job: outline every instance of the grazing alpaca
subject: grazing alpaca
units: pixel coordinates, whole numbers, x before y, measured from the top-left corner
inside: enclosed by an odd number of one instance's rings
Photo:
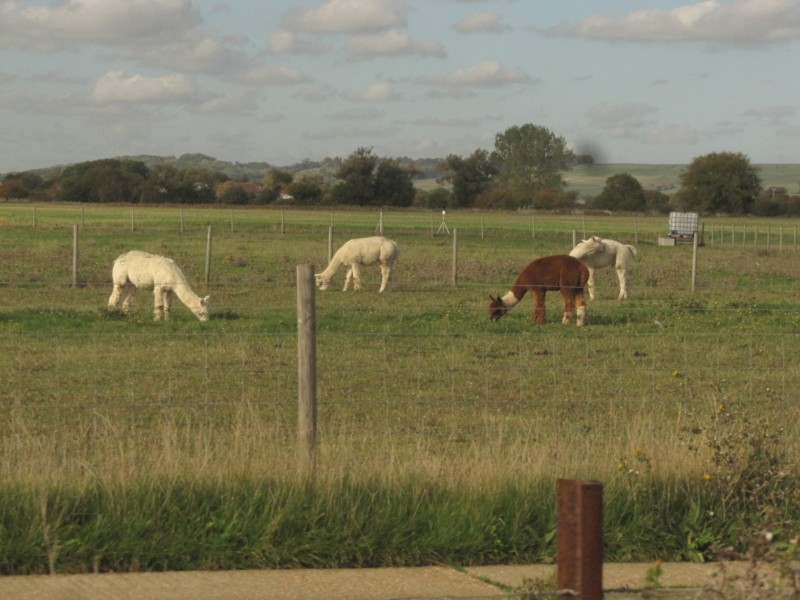
[[[637,252],[634,246],[628,245],[609,239],[602,239],[596,235],[576,245],[569,254],[578,259],[589,268],[588,288],[590,299],[595,300],[595,282],[594,273],[595,269],[608,267],[614,264],[620,285],[619,300],[628,299],[628,284],[627,269],[631,267]]]
[[[123,312],[129,312],[136,288],[154,288],[154,320],[169,319],[173,293],[197,316],[200,321],[207,321],[209,317],[209,297],[200,298],[192,291],[183,273],[172,259],[139,251],[130,251],[120,256],[115,260],[112,271],[113,291],[109,299],[108,305],[111,310],[118,308],[120,300],[123,300]]]
[[[382,280],[379,292],[383,292],[389,284],[391,278],[393,265],[399,255],[399,248],[395,242],[384,237],[376,236],[372,237],[351,239],[339,248],[324,271],[315,275],[316,282],[321,290],[326,290],[329,286],[333,277],[342,265],[346,265],[348,269],[343,290],[347,291],[351,281],[354,280],[354,290],[361,290],[361,267],[374,265],[379,262],[382,275]]]
[[[564,305],[563,324],[568,324],[574,314],[578,326],[584,325],[585,315],[585,305],[584,288],[589,276],[588,268],[575,258],[565,255],[556,255],[539,258],[533,261],[521,272],[511,289],[502,297],[490,297],[489,316],[494,321],[498,320],[521,300],[528,290],[534,295],[532,319],[535,323],[546,323],[545,295],[547,291],[561,290]]]

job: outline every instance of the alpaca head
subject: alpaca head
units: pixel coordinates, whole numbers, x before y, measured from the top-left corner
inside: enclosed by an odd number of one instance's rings
[[[194,311],[198,319],[202,322],[208,321],[209,317],[210,303],[210,295],[200,299],[198,308]]]
[[[330,283],[330,279],[326,279],[320,274],[315,274],[315,278],[316,284],[320,290],[324,291],[329,287]]]
[[[509,308],[503,302],[502,297],[494,297],[490,295],[490,299],[491,301],[488,310],[491,321],[497,321],[508,312]]]
[[[582,240],[580,244],[581,250],[580,256],[587,256],[593,254],[606,252],[605,251],[606,246],[601,237],[593,236],[586,240]]]

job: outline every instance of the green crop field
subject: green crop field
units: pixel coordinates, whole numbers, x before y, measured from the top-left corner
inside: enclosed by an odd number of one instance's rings
[[[579,165],[563,173],[568,190],[577,192],[581,197],[595,197],[602,191],[608,178],[614,175],[625,173],[637,179],[645,190],[658,190],[668,195],[674,194],[680,187],[680,175],[689,166],[685,164],[652,164],[598,163],[593,165]],[[800,190],[800,164],[755,164],[762,182],[763,189],[768,190],[774,187],[783,187],[791,194],[797,194]],[[433,178],[416,181],[416,186],[424,190],[429,190],[439,186]]]
[[[329,233],[335,249],[348,239],[376,234],[381,217],[377,212],[4,204],[0,208],[0,503],[0,573],[281,566],[360,566],[553,560],[554,480],[560,477],[600,479],[606,486],[606,553],[613,559],[708,559],[724,544],[741,548],[748,533],[772,526],[787,535],[798,526],[796,389],[800,388],[798,285],[800,266],[797,225],[793,220],[706,219],[693,275],[693,245],[658,246],[667,219],[519,213],[388,211],[381,216],[385,231],[401,248],[393,289],[378,295],[379,269],[365,268],[363,291],[343,293],[343,270],[328,291],[316,291],[317,369],[317,447],[314,473],[298,470],[296,266],[311,263],[319,272],[327,263]],[[589,304],[586,327],[562,326],[560,294],[548,293],[548,324],[533,326],[529,297],[496,324],[488,320],[489,295],[504,294],[530,259],[568,251],[575,239],[594,234],[636,245],[630,301],[617,302],[617,278],[611,270],[598,272],[598,298]],[[131,316],[107,310],[113,258],[132,248],[175,258],[197,294],[212,296],[212,318],[202,324],[176,299],[169,322],[152,321],[152,292],[140,290]]]

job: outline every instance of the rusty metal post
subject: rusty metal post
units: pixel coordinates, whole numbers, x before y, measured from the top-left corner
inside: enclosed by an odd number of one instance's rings
[[[602,535],[602,484],[595,481],[586,481],[558,479],[557,584],[559,592],[566,593],[570,591],[582,600],[599,600],[603,597],[602,586],[602,566],[603,558]]]

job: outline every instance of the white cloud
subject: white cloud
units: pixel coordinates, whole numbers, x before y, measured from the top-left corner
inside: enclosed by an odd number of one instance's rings
[[[684,5],[670,10],[654,9],[635,11],[623,17],[607,15],[594,15],[575,25],[550,28],[549,33],[613,41],[654,42],[702,42],[726,44],[761,44],[781,42],[800,38],[800,2],[796,0],[737,0],[732,3],[723,4],[715,0],[708,0],[697,3]]]
[[[97,81],[91,95],[91,99],[98,103],[124,103],[128,104],[143,103],[169,103],[176,102],[183,103],[197,101],[197,87],[194,80],[184,75],[177,74],[156,78],[149,78],[138,74],[127,78],[120,72],[114,71],[107,73]]]
[[[78,47],[88,44],[97,44],[117,47],[133,40],[142,41],[170,37],[197,26],[202,20],[199,12],[189,0],[67,0],[52,6],[33,6],[14,0],[7,0],[0,4],[0,47],[22,47],[44,51]]]
[[[361,93],[351,96],[351,99],[370,102],[383,102],[399,98],[398,97],[390,83],[384,82],[379,82],[374,84],[373,84]]]
[[[231,72],[227,78],[231,81],[241,84],[253,86],[270,85],[288,85],[302,83],[307,79],[303,73],[293,68],[271,65],[258,65],[258,64],[240,68],[238,71]]]
[[[318,54],[323,53],[329,50],[328,45],[303,38],[290,31],[281,30],[274,33],[270,38],[268,46],[269,52],[273,54]]]
[[[489,32],[500,32],[510,30],[510,26],[500,23],[502,16],[496,13],[490,12],[477,12],[468,16],[456,23],[455,29],[462,33]]]
[[[441,85],[456,87],[480,87],[514,83],[530,83],[534,81],[523,70],[516,68],[504,68],[499,61],[486,60],[474,64],[466,68],[459,69],[448,74],[438,80]]]
[[[294,32],[332,34],[347,33],[351,34],[383,31],[406,24],[405,15],[407,8],[404,0],[329,0],[319,7],[309,9],[301,8],[289,10],[282,18],[281,29]]]
[[[226,114],[224,113],[238,114],[251,111],[255,108],[255,103],[251,94],[240,92],[241,93],[228,94],[215,97],[204,102],[196,108],[196,112],[202,114]]]
[[[358,35],[352,37],[345,46],[345,51],[349,54],[355,56],[402,55],[418,54],[420,55],[442,57],[445,53],[441,45],[437,42],[414,41],[409,34],[392,30],[383,33]]]

